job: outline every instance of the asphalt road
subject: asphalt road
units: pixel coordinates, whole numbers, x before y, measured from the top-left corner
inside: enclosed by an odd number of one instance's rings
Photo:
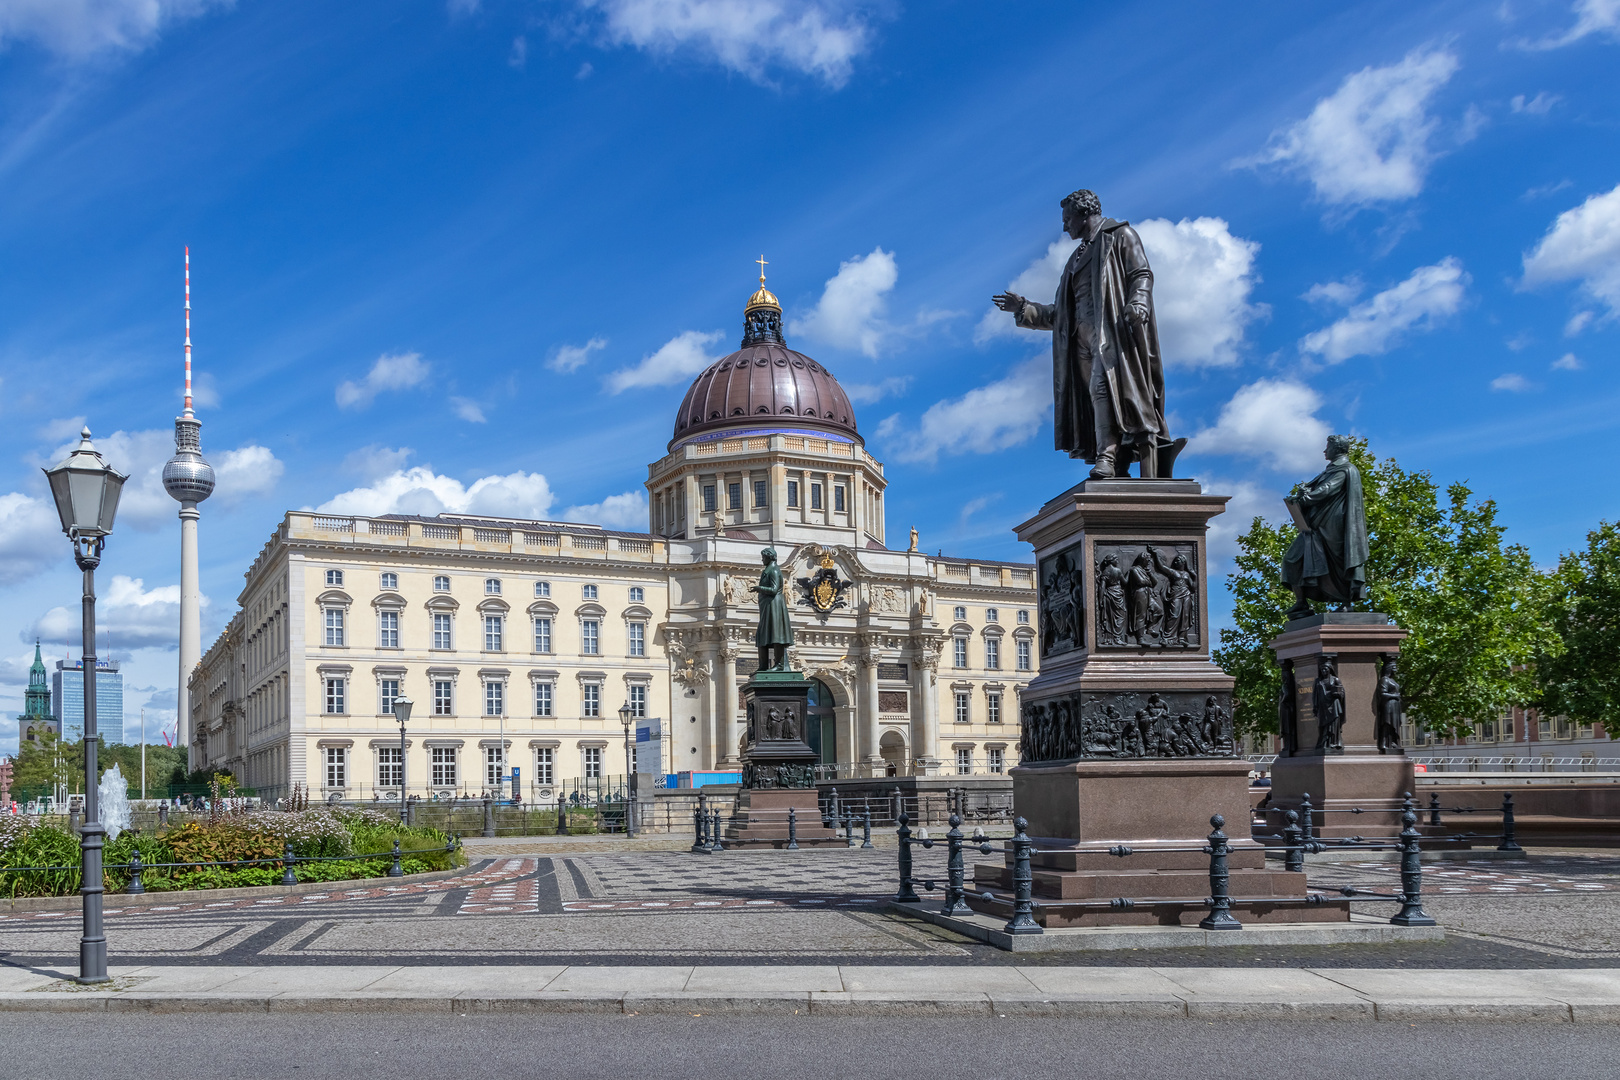
[[[1555,1074],[1564,1080],[1614,1076],[1615,1028],[1606,1025],[1457,1023],[1416,1025],[1332,1022],[1310,1024],[935,1018],[864,1020],[818,1017],[525,1016],[393,1017],[332,1014],[211,1016],[0,1013],[0,1045],[7,1047],[1,1075],[46,1080],[110,1074],[125,1080],[284,1080],[352,1080],[359,1076],[585,1080],[669,1076],[724,1080],[920,1080],[943,1076],[1006,1080],[1017,1078],[1189,1078],[1193,1080],[1343,1080],[1408,1076],[1522,1079]]]

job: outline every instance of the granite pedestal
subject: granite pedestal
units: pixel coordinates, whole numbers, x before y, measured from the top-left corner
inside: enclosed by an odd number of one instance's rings
[[[747,719],[742,782],[734,813],[723,832],[727,847],[787,847],[791,810],[794,830],[799,847],[826,846],[843,843],[832,829],[822,823],[814,772],[817,756],[804,739],[810,684],[798,671],[756,671],[743,688]]]

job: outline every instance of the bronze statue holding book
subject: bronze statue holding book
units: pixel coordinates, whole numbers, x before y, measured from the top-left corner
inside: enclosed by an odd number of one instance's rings
[[[1282,560],[1282,578],[1295,594],[1296,603],[1288,613],[1290,620],[1312,615],[1311,600],[1336,604],[1338,610],[1347,611],[1354,603],[1367,601],[1365,570],[1369,546],[1360,474],[1348,457],[1350,441],[1347,436],[1333,435],[1327,439],[1324,455],[1330,464],[1313,480],[1296,486],[1285,501],[1299,532]]]

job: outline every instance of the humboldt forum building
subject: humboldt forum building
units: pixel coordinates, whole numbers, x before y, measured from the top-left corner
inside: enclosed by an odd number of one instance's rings
[[[927,555],[918,550],[914,533],[889,543],[883,465],[867,451],[847,395],[827,368],[784,343],[780,303],[763,285],[747,302],[742,346],[698,375],[675,411],[667,452],[647,467],[648,532],[624,532],[586,524],[445,515],[353,517],[289,511],[246,573],[238,611],[189,676],[190,710],[182,729],[194,766],[225,770],[272,801],[299,785],[314,799],[399,798],[402,772],[408,793],[428,798],[495,792],[514,767],[523,801],[546,801],[568,786],[625,773],[623,716],[659,737],[638,745],[636,771],[662,776],[737,768],[742,728],[739,688],[755,667],[756,583],[763,549],[774,546],[789,584],[796,642],[789,663],[815,682],[808,738],[831,777],[1000,772],[1016,764],[1020,691],[1037,673],[1034,564]],[[393,704],[402,695],[413,702],[403,749]]]

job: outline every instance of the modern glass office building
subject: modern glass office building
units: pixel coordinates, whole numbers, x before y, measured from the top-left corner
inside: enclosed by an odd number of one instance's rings
[[[57,660],[51,680],[52,712],[60,723],[62,740],[76,743],[83,738],[84,702],[84,684],[82,660]],[[124,742],[122,677],[117,660],[96,660],[97,730],[103,742],[110,744]]]

